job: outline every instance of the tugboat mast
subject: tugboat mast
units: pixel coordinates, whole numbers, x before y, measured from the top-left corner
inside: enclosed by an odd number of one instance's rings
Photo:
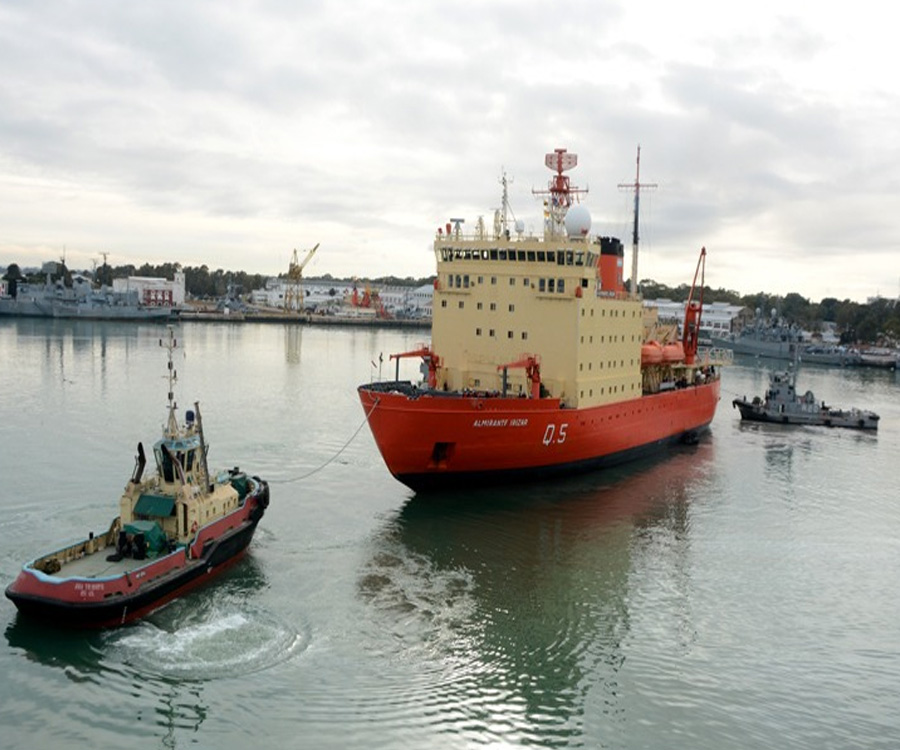
[[[174,336],[174,332],[172,327],[168,325],[168,341],[164,344],[162,338],[160,341],[160,346],[166,346],[168,354],[168,417],[166,427],[164,431],[164,438],[173,439],[177,437],[179,431],[176,413],[177,405],[174,399],[174,385],[177,379],[177,373],[174,368],[173,353],[178,344]]]
[[[633,184],[621,183],[617,187],[634,189],[633,245],[632,258],[631,287],[631,295],[633,298],[638,296],[638,257],[639,235],[639,212],[640,192],[641,188],[655,188],[659,186],[655,183],[640,183],[640,144],[637,148],[636,171],[636,177]]]

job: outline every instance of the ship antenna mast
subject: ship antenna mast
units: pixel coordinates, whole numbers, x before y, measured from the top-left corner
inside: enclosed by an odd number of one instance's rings
[[[512,216],[512,221],[516,222],[515,216],[509,202],[508,187],[511,180],[507,176],[505,169],[502,169],[499,181],[502,186],[501,208],[494,210],[494,225],[493,230],[495,239],[504,238],[509,241],[510,235],[509,228],[510,216]]]
[[[549,225],[545,225],[545,235],[549,237],[564,235],[564,222],[566,213],[573,202],[573,198],[587,193],[588,189],[581,189],[570,185],[570,178],[562,173],[577,165],[577,154],[569,153],[563,148],[556,148],[553,153],[545,155],[545,165],[557,173],[549,182],[547,190],[532,190],[534,195],[549,196],[549,201],[545,201],[547,208],[545,215],[549,220]]]
[[[161,339],[159,345],[167,347],[168,357],[168,379],[169,383],[168,392],[168,415],[167,424],[164,433],[164,437],[171,439],[177,437],[178,433],[178,426],[176,414],[177,405],[174,399],[174,385],[177,379],[177,373],[174,368],[173,353],[178,344],[174,336],[174,332],[172,327],[168,325],[168,340],[165,344]]]
[[[628,188],[634,190],[634,211],[632,261],[631,286],[631,297],[637,297],[638,293],[638,257],[639,235],[639,214],[640,192],[642,188],[647,189],[653,189],[659,186],[655,183],[640,183],[640,144],[637,148],[636,171],[636,177],[634,183],[630,184],[626,183],[619,183],[618,188]]]

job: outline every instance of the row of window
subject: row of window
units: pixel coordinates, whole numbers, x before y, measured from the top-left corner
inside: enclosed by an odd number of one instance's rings
[[[609,343],[626,343],[627,336],[625,335],[619,336],[611,334]],[[588,344],[593,344],[594,340],[593,334],[588,337]],[[633,343],[637,341],[636,335],[632,334],[630,338],[631,342]],[[600,336],[600,343],[602,344],[606,343],[605,339],[605,335]],[[580,338],[580,343],[585,344],[585,337],[583,334]]]
[[[488,330],[488,337],[495,338],[496,336],[496,330],[492,328]],[[476,327],[475,332],[476,336],[483,336],[483,329],[480,327]],[[507,338],[512,340],[515,336],[513,330],[507,330]],[[529,334],[525,331],[521,331],[521,340],[527,340]]]
[[[628,389],[625,384],[620,385],[614,385],[609,388],[609,393],[612,394],[625,393]],[[472,382],[472,387],[477,388],[481,387],[481,378],[475,378]],[[599,395],[602,396],[606,395],[606,386],[599,388]],[[588,391],[588,396],[593,397],[595,389],[591,388]],[[635,391],[636,389],[635,383],[630,383],[630,391]],[[580,392],[580,398],[585,398],[585,392],[583,388]],[[519,383],[518,390],[520,393],[524,391]],[[609,417],[606,419],[611,419],[614,417]]]
[[[611,386],[609,390],[609,394],[625,393],[627,389],[625,384],[618,386]],[[601,396],[605,395],[605,387],[601,387],[598,394]],[[635,392],[636,388],[635,383],[630,383],[630,390]],[[593,398],[593,389],[588,389],[588,396]],[[582,389],[580,392],[580,398],[585,398],[585,391]]]
[[[620,312],[622,317],[626,317],[626,311],[615,308],[610,310],[610,317],[620,317]],[[632,318],[636,318],[638,315],[638,310],[632,310]],[[601,311],[601,317],[605,317],[607,312],[604,307]],[[594,317],[594,308],[590,308],[590,316]],[[583,318],[585,315],[585,309],[582,307],[581,314]]]
[[[542,278],[538,278],[538,292],[561,293],[565,293],[565,279],[560,278],[556,279],[552,278],[548,279]],[[458,274],[456,275],[450,274],[448,277],[448,288],[465,289],[470,288],[470,276]],[[530,286],[530,278],[524,277],[521,284],[527,288]],[[515,286],[516,281],[516,277],[509,277],[509,286]],[[497,277],[493,275],[490,279],[492,285],[497,285]],[[483,284],[483,277],[477,277],[477,284]],[[584,280],[582,286],[586,285],[586,280]]]
[[[546,251],[502,249],[482,249],[440,248],[441,260],[448,262],[456,260],[513,261],[548,263],[569,266],[596,266],[599,257],[596,253],[584,250]]]
[[[624,360],[619,360],[618,365],[615,360],[610,360],[606,362],[608,369],[614,369],[618,367],[624,367]],[[579,365],[579,371],[584,372],[584,364],[582,361]],[[635,367],[635,361],[632,357],[630,361],[630,366]],[[592,362],[588,362],[588,371],[592,371]],[[599,369],[604,369],[604,362],[599,362]]]

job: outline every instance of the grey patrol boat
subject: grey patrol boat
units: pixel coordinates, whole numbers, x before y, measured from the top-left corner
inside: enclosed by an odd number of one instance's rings
[[[856,409],[838,409],[817,401],[812,391],[807,391],[801,397],[795,390],[795,373],[791,371],[772,372],[770,376],[769,387],[763,399],[756,395],[750,402],[746,397],[733,400],[733,408],[739,408],[742,420],[783,424],[840,427],[865,430],[877,430],[880,417],[873,412]]]

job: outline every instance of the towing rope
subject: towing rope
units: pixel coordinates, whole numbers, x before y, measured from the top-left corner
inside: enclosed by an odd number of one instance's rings
[[[301,481],[317,473],[325,468],[339,457],[349,446],[357,436],[367,422],[371,414],[380,401],[377,396],[371,407],[366,413],[363,420],[351,436],[337,452],[322,464],[306,473],[292,478],[284,479],[275,479],[269,480],[269,484],[286,484]]]

